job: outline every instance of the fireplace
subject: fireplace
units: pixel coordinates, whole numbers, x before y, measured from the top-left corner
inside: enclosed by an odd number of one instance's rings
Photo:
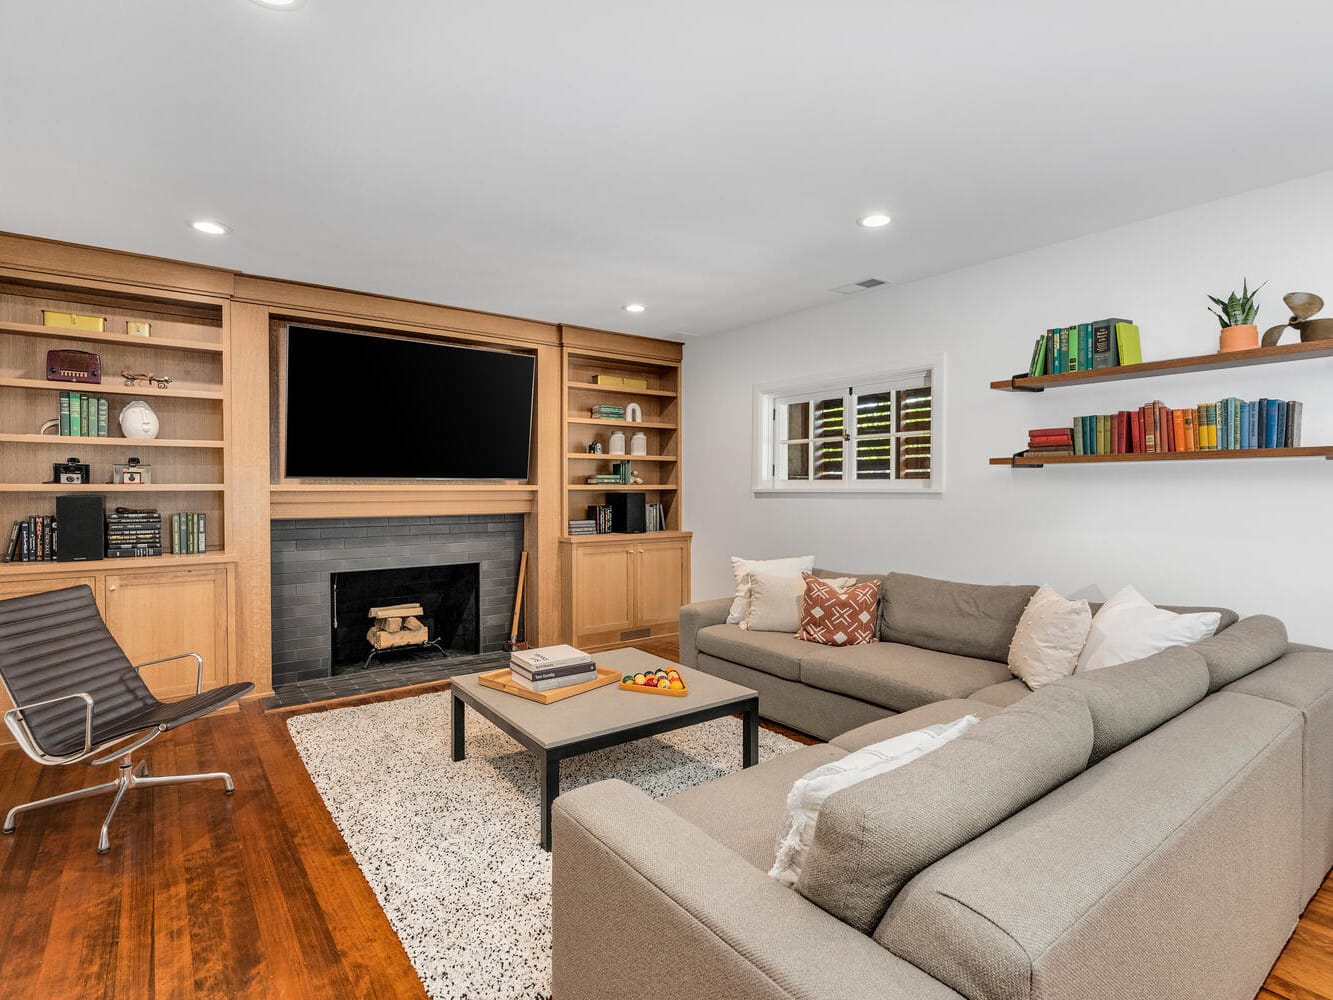
[[[336,674],[411,660],[473,655],[480,653],[478,623],[479,563],[469,563],[337,572],[330,575],[331,629],[331,673]],[[409,635],[410,639],[398,645],[367,638],[372,629],[381,634],[388,630],[395,636]],[[405,605],[420,612],[380,617],[371,611]]]

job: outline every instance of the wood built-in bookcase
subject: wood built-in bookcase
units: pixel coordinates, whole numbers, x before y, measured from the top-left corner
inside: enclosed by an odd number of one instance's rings
[[[1043,392],[1048,389],[1179,374],[1333,357],[1333,339],[1145,362],[1136,364],[1042,376],[1018,375],[989,383],[992,390],[1011,392]],[[1333,446],[1310,446],[1306,447],[1060,456],[1019,454],[990,458],[989,465],[1040,469],[1046,465],[1062,465],[1139,462],[1293,458],[1312,458],[1333,459]]]
[[[579,648],[598,649],[677,633],[679,607],[689,601],[690,533],[682,530],[680,405],[681,401],[680,363],[683,351],[679,343],[566,326],[562,328],[564,368],[564,521],[586,518],[588,505],[605,504],[614,493],[642,492],[648,504],[662,503],[667,530],[638,534],[562,535],[563,635]],[[613,463],[627,461],[642,478],[642,485],[588,484],[589,475],[611,473]],[[642,421],[608,420],[591,415],[598,404],[627,406],[633,402],[642,410]],[[640,431],[647,437],[647,455],[630,455],[631,436]],[[615,430],[625,434],[625,452],[611,453],[610,440]],[[600,383],[599,378],[645,381],[644,387]],[[603,446],[600,455],[587,452],[593,441]]]

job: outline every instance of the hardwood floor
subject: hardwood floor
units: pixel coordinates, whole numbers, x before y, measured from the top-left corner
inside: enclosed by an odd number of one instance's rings
[[[159,738],[143,755],[156,774],[229,769],[238,789],[230,798],[211,784],[139,790],[128,794],[111,826],[112,852],[96,855],[96,835],[110,799],[95,798],[20,816],[16,834],[0,837],[0,979],[7,995],[53,1000],[72,998],[423,998],[418,978],[312,785],[286,731],[285,720],[295,712],[328,710],[326,705],[266,713],[250,704],[239,714],[210,717]],[[1333,1000],[1333,881],[1331,877],[1311,903],[1259,996],[1259,1000]],[[0,751],[0,808],[93,784],[112,768],[42,768],[11,748]],[[650,651],[675,658],[674,643],[656,643]],[[402,695],[391,693],[355,699],[363,703]]]

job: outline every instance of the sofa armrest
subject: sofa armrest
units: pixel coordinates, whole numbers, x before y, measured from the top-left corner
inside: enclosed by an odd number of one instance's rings
[[[681,607],[679,615],[680,632],[679,636],[680,662],[683,666],[697,667],[697,651],[696,636],[698,631],[710,625],[725,624],[734,597],[727,597],[689,604]]]
[[[559,796],[553,810],[553,995],[563,1000],[615,1000],[626,997],[657,997],[684,1000],[742,997],[755,1000],[962,1000],[957,993],[767,876],[683,818],[623,781],[603,781]]]

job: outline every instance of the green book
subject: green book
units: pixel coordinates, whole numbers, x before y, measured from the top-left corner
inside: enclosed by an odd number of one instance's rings
[[[1066,335],[1068,344],[1065,371],[1070,372],[1076,372],[1080,370],[1080,332],[1079,327],[1071,327],[1066,330]]]
[[[1142,364],[1139,326],[1135,324],[1126,322],[1117,322],[1115,326],[1120,366]]]
[[[66,390],[61,390],[59,397],[59,433],[63,436],[70,436],[70,392]]]
[[[90,423],[89,414],[89,408],[90,398],[85,395],[81,395],[79,399],[81,432],[82,436],[95,436],[95,427],[93,423]]]
[[[206,514],[201,512],[197,514],[195,551],[202,554],[206,552]]]
[[[108,402],[104,397],[97,400],[98,409],[97,430],[97,436],[105,438],[109,436],[109,406]]]
[[[1034,346],[1028,373],[1030,377],[1035,377],[1044,374],[1046,335],[1038,337]]]
[[[1074,418],[1073,427],[1073,431],[1074,451],[1075,455],[1086,455],[1084,429],[1084,417],[1078,416]]]
[[[73,391],[69,391],[68,395],[70,412],[69,417],[70,426],[69,435],[74,436],[83,436],[81,417],[82,410],[80,393]]]

